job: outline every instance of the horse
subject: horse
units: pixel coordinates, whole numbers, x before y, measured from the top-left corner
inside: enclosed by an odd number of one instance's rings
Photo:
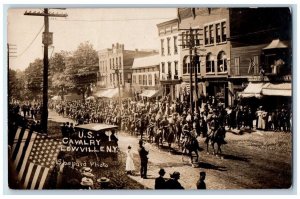
[[[226,132],[225,127],[221,126],[214,131],[212,130],[211,134],[207,136],[205,142],[207,146],[207,153],[209,153],[209,148],[208,150],[209,143],[210,143],[213,149],[213,154],[222,154],[221,146],[224,144],[228,144],[227,143],[224,139],[225,139]],[[216,153],[214,145],[217,144],[217,153]]]
[[[154,133],[155,131],[154,138],[155,142],[158,148],[159,148],[160,145],[163,145],[163,132],[161,128],[157,128],[156,126]]]
[[[149,124],[151,125],[148,125],[146,132],[147,132],[148,140],[150,143],[153,143],[153,138],[154,140],[156,128],[155,125]]]
[[[173,125],[171,125],[168,127],[168,131],[165,133],[168,133],[164,136],[166,136],[166,140],[168,144],[169,151],[171,150],[171,146],[174,141],[175,137],[175,127],[174,129]]]
[[[183,155],[187,153],[186,152],[188,152],[187,154],[190,156],[191,163],[193,163],[193,151],[196,155],[196,161],[197,163],[199,158],[198,149],[200,152],[200,148],[197,138],[189,134],[186,134],[182,146],[182,162],[183,160]]]

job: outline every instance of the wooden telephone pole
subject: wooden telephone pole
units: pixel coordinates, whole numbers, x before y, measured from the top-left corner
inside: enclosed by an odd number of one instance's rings
[[[183,33],[181,34],[182,38],[182,42],[181,46],[186,47],[189,49],[190,67],[189,66],[190,78],[190,82],[189,80],[190,86],[190,101],[191,119],[193,123],[194,119],[193,114],[194,114],[193,107],[193,84],[192,86],[193,78],[193,70],[194,68],[195,87],[194,85],[196,97],[195,98],[195,109],[197,113],[198,111],[198,101],[197,76],[197,65],[200,64],[199,56],[197,54],[197,47],[200,47],[200,42],[199,35],[200,37],[199,31],[204,30],[202,29],[192,29],[191,27],[188,29],[178,29],[186,32],[188,33]],[[194,49],[194,53],[193,55],[193,51]]]
[[[44,17],[44,21],[45,27],[43,34],[42,42],[44,45],[44,53],[43,66],[44,64],[43,73],[43,95],[42,112],[41,121],[42,131],[47,134],[47,130],[48,110],[48,70],[49,66],[48,53],[48,46],[53,44],[53,33],[49,31],[49,17],[66,17],[69,15],[65,14],[57,14],[49,12],[49,8],[44,8],[44,12],[34,12],[28,11],[30,12],[25,11],[24,15],[35,16],[42,16]]]

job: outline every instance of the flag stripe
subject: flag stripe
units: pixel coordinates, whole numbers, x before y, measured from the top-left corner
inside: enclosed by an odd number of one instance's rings
[[[50,168],[45,168],[44,173],[43,171],[43,175],[40,181],[39,187],[38,188],[39,190],[43,188],[45,182],[49,169]]]
[[[38,176],[36,185],[35,185],[34,189],[38,189],[40,182],[44,172],[45,168],[46,167],[41,167],[41,169]]]
[[[21,168],[19,172],[18,179],[21,180],[27,164],[28,158],[30,154],[34,141],[37,135],[36,133],[33,133],[27,149],[27,153],[26,151],[25,156],[22,162],[22,164]]]
[[[42,166],[38,165],[36,171],[35,171],[33,179],[31,185],[30,189],[34,189],[35,186],[37,182],[38,177],[40,173],[41,167]]]
[[[28,136],[29,132],[27,129],[26,129],[24,133],[22,138],[22,142],[20,144],[20,148],[19,146],[16,158],[14,162],[14,165],[17,169],[17,166],[21,157],[22,152],[24,148],[25,142]]]
[[[29,180],[29,179],[31,175],[34,164],[32,163],[30,163],[29,166],[26,176],[24,184],[24,185],[25,190],[28,184]]]
[[[15,152],[16,148],[18,145],[20,138],[21,137],[24,135],[20,136],[21,132],[25,131],[26,130],[20,127],[17,129],[16,135],[14,139],[12,154],[12,159],[14,160],[16,156]]]
[[[36,170],[38,166],[38,165],[33,164],[33,166],[29,179],[26,187],[24,188],[26,189],[30,189],[32,183]]]
[[[28,174],[28,169],[30,164],[29,160],[26,164],[23,174],[20,176],[20,184],[24,184],[26,176],[27,172]]]
[[[17,170],[17,172],[19,172],[24,161],[25,155],[29,154],[31,151],[32,150],[28,148],[30,142],[32,138],[32,137],[35,133],[33,134],[32,130],[31,129],[28,133],[27,139],[26,140],[22,151],[21,152],[21,156],[16,168]]]

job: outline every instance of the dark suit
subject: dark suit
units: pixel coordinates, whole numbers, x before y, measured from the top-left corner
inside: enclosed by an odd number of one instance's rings
[[[165,189],[165,179],[161,176],[159,176],[159,177],[155,179],[155,189]]]
[[[202,180],[198,180],[197,185],[197,189],[206,189],[206,183]]]
[[[148,158],[147,156],[149,152],[145,150],[146,149],[142,146],[140,146],[139,150],[138,150],[141,162],[141,164],[140,173],[142,178],[146,178],[147,176],[147,168]]]

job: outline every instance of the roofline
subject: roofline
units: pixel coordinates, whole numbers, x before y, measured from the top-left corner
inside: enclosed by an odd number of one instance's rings
[[[157,24],[157,27],[159,27],[170,24],[175,22],[179,23],[179,22],[178,18],[177,18],[167,21]]]

